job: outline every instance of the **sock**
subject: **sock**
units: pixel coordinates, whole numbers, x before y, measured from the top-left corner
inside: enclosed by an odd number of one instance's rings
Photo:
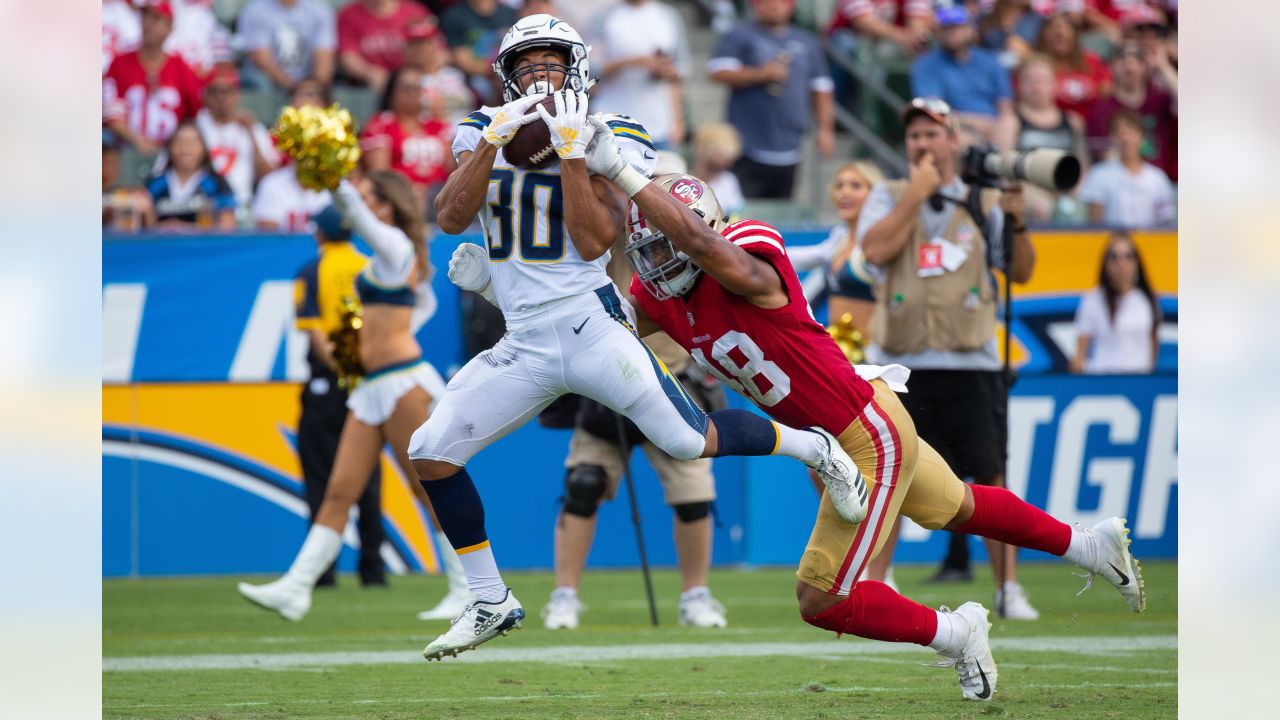
[[[949,657],[957,657],[963,649],[971,631],[969,624],[960,616],[951,612],[934,611],[936,616],[937,630],[933,640],[929,643],[929,647]]]
[[[303,544],[285,576],[313,588],[320,577],[333,563],[339,555],[342,546],[341,535],[328,527],[315,522],[310,528]]]
[[[710,595],[709,587],[705,586],[694,586],[681,593],[680,599],[683,600],[700,595]]]
[[[1082,529],[1076,527],[1071,529],[1071,538],[1067,551],[1063,554],[1064,558],[1085,569],[1092,571],[1098,563],[1098,550],[1095,538],[1089,533]]]
[[[815,433],[791,428],[774,422],[766,417],[741,409],[728,409],[710,413],[709,417],[717,428],[718,442],[716,457],[731,456],[762,456],[780,454],[797,459],[808,465],[816,465],[825,455],[826,447],[821,437]]]
[[[468,590],[465,572],[457,554],[443,531],[437,530],[435,534],[436,542],[439,549],[442,570],[446,576],[450,592],[464,592]]]
[[[555,588],[551,594],[553,600],[561,598],[577,598],[577,590],[574,588],[566,586],[560,586]]]
[[[909,642],[928,647],[938,633],[938,613],[895,592],[885,584],[877,581],[863,580],[855,584],[849,596],[840,603],[815,616],[803,617],[806,623],[836,632],[838,636],[846,633],[866,638],[891,642]]]
[[[1069,526],[1019,498],[1005,488],[990,486],[970,485],[974,499],[974,514],[956,532],[977,535],[1020,547],[1048,552],[1061,557],[1069,548],[1072,532]]]
[[[485,530],[483,505],[472,480],[464,467],[445,479],[421,482],[433,505],[443,533],[447,536],[450,546],[455,550],[471,591],[478,599],[488,602],[499,602],[506,596],[506,587],[499,573]]]

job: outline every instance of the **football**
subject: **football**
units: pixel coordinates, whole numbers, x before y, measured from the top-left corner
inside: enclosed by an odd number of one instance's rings
[[[521,127],[509,143],[503,147],[504,158],[514,166],[528,169],[545,167],[555,161],[557,156],[551,142],[549,129],[541,117]],[[538,104],[545,107],[550,115],[556,115],[554,96],[548,96]],[[532,107],[529,112],[537,112]]]

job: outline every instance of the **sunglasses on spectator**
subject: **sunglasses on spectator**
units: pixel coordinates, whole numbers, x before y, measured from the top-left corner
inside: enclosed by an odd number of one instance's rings
[[[1107,252],[1106,257],[1107,261],[1120,260],[1136,260],[1136,254],[1132,252],[1124,252],[1120,253],[1112,252]]]

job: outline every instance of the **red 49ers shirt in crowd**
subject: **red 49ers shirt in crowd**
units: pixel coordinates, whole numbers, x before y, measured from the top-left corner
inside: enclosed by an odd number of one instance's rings
[[[150,76],[142,64],[136,50],[117,57],[112,63],[103,79],[103,122],[124,119],[131,129],[153,142],[162,143],[168,139],[180,122],[194,118],[201,107],[201,83],[185,61],[173,54],[166,55],[164,63],[154,76]]]
[[[704,273],[686,295],[659,302],[634,276],[630,290],[638,306],[664,331],[690,353],[697,363],[730,387],[752,399],[764,412],[782,423],[796,427],[817,425],[838,436],[858,417],[871,398],[874,390],[858,374],[823,326],[814,321],[797,275],[785,252],[782,236],[774,227],[758,221],[745,220],[726,227],[721,235],[747,252],[768,262],[782,279],[789,303],[777,309],[766,309],[730,292]]]
[[[355,52],[367,61],[388,70],[394,70],[403,64],[405,26],[413,21],[432,17],[420,4],[406,0],[400,0],[391,15],[384,18],[373,15],[360,1],[352,2],[337,14],[338,49],[340,53]]]
[[[451,148],[453,126],[436,119],[420,121],[417,128],[409,132],[389,110],[371,118],[362,134],[361,147],[365,152],[385,148],[391,150],[391,168],[402,172],[415,184],[432,184],[443,181],[448,177],[447,160]]]

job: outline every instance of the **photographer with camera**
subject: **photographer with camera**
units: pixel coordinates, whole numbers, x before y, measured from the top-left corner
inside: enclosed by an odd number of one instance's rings
[[[868,361],[879,365],[900,364],[911,369],[910,392],[901,398],[916,424],[918,436],[937,449],[958,476],[977,484],[1004,486],[1007,382],[997,350],[995,328],[998,293],[991,270],[1008,268],[1011,280],[1024,284],[1031,276],[1036,258],[1023,219],[1023,200],[1020,183],[1008,182],[1003,190],[973,186],[961,180],[959,124],[948,103],[936,98],[915,98],[903,111],[910,179],[879,183],[872,191],[861,212],[856,233],[867,261],[879,271]],[[1016,581],[1014,556],[1001,544],[986,540],[996,584],[995,603],[1000,617],[1034,620],[1039,616]],[[966,535],[953,535],[950,550],[935,581],[966,581],[972,579]],[[966,159],[968,171],[988,185],[992,169],[1008,176],[1024,175],[995,154],[971,153]],[[1011,223],[1012,251],[1007,262],[1004,251],[1005,223]]]

